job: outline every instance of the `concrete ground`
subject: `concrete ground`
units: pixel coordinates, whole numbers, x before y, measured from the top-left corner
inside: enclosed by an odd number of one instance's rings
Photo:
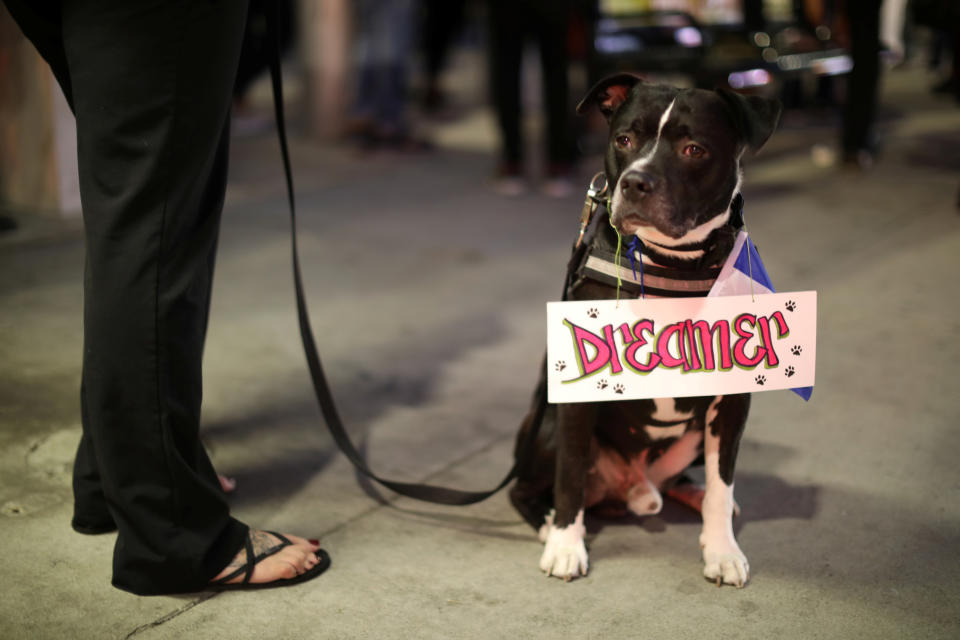
[[[754,573],[746,589],[718,588],[701,578],[697,515],[671,503],[655,518],[590,522],[591,574],[568,584],[544,577],[537,567],[541,546],[501,493],[476,507],[437,507],[401,498],[361,480],[332,443],[312,397],[294,316],[287,219],[275,140],[269,135],[236,137],[206,357],[204,436],[218,469],[237,478],[234,512],[252,525],[321,538],[334,563],[325,575],[300,587],[259,592],[140,598],[111,588],[109,569],[114,535],[83,537],[71,529],[70,458],[79,436],[82,240],[78,227],[21,217],[21,231],[0,237],[0,590],[0,638],[226,638],[960,638],[960,493],[958,409],[960,214],[955,206],[960,179],[960,108],[926,93],[932,79],[914,66],[890,73],[885,90],[885,154],[872,172],[815,167],[810,147],[835,139],[834,120],[793,113],[765,151],[748,165],[745,192],[749,226],[778,289],[819,291],[819,358],[816,391],[808,405],[789,392],[757,393],[738,464],[737,497],[744,512],[734,526]],[[433,125],[441,149],[420,156],[367,156],[294,139],[301,249],[316,335],[342,412],[374,469],[391,478],[476,489],[492,487],[511,465],[513,438],[535,382],[544,340],[544,303],[557,297],[582,195],[554,201],[535,194],[505,200],[488,189],[493,135],[489,114],[481,109],[452,124]],[[597,157],[584,160],[583,179],[600,167]]]

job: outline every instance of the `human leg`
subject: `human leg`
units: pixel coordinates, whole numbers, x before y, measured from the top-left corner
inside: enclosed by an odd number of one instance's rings
[[[77,116],[80,180],[87,244],[85,280],[83,395],[85,425],[102,478],[104,494],[119,531],[114,557],[114,585],[141,594],[197,590],[230,561],[246,536],[246,526],[232,519],[198,435],[201,389],[200,370],[215,247],[226,174],[228,108],[246,11],[245,3],[131,3],[91,0],[63,5],[63,33]]]
[[[71,525],[77,532],[87,534],[98,534],[114,532],[117,527],[103,490],[99,467],[89,427],[90,422],[86,415],[86,407],[84,386],[81,381],[81,421],[82,427],[81,438],[74,461],[73,476],[74,512]]]
[[[72,107],[73,99],[69,72],[63,44],[60,3],[50,1],[29,3],[24,0],[4,0],[11,15],[18,24],[26,37],[34,44],[40,54],[48,63],[63,92],[68,103]],[[84,426],[75,460],[73,472],[73,485],[75,502],[72,526],[77,532],[92,534],[105,533],[117,529],[108,509],[101,485],[99,470],[90,435]],[[81,392],[81,415],[86,412]],[[84,425],[88,422],[84,416],[81,421]]]
[[[53,69],[77,117],[80,180],[87,244],[84,313],[83,433],[75,465],[76,526],[83,517],[106,529],[115,522],[119,529],[114,558],[114,585],[139,594],[170,593],[205,589],[210,578],[247,559],[244,540],[268,537],[231,518],[198,434],[200,402],[200,365],[208,315],[215,248],[226,178],[228,110],[246,2],[120,2],[116,0],[76,0],[71,3],[6,1]],[[268,556],[252,574],[253,582],[265,582],[323,568],[317,543],[288,535],[290,546]]]
[[[424,5],[424,13],[421,34],[421,44],[423,51],[426,82],[424,105],[427,109],[433,109],[442,105],[444,98],[440,84],[440,76],[449,56],[451,46],[461,29],[465,5],[464,0],[425,0]]]
[[[522,143],[520,130],[522,115],[520,88],[523,44],[525,34],[523,8],[504,0],[491,0],[489,7],[488,47],[491,96],[500,130],[502,148],[501,159],[504,164],[519,166],[522,161]]]
[[[537,26],[537,40],[539,45],[543,80],[543,97],[546,120],[546,141],[548,161],[554,171],[563,171],[571,162],[571,144],[569,140],[569,116],[570,112],[568,71],[569,59],[566,40],[569,15],[569,3],[563,0],[557,0],[552,2],[540,1],[536,2],[537,16],[534,22]]]
[[[60,1],[42,0],[3,0],[9,12],[24,34],[34,45],[40,54],[49,65],[62,89],[68,103],[72,105],[72,94],[62,38],[60,7]]]
[[[881,0],[862,0],[858,2],[848,3],[847,7],[851,41],[851,52],[854,67],[848,75],[846,96],[842,116],[842,145],[845,156],[860,163],[865,168],[872,160],[876,145],[874,128],[876,119],[880,73],[879,53],[880,49],[879,33]]]

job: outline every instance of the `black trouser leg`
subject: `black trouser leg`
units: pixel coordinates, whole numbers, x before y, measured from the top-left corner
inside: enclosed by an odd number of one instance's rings
[[[114,556],[114,585],[141,595],[200,590],[240,549],[247,526],[231,518],[214,471],[199,439],[202,353],[211,289],[213,259],[226,180],[229,105],[246,13],[246,2],[237,0],[173,1],[73,0],[62,5],[60,23],[72,101],[77,118],[80,182],[87,246],[85,279],[83,383],[84,435],[78,465],[95,464],[109,510],[119,529]],[[92,481],[94,476],[81,469],[80,478]]]
[[[545,130],[548,162],[553,165],[565,165],[571,161],[571,145],[569,141],[570,119],[568,71],[569,59],[566,40],[569,15],[568,3],[564,1],[556,1],[548,4],[539,3],[535,22],[540,51],[543,81],[543,96],[546,121]]]
[[[71,525],[77,532],[88,534],[97,534],[110,532],[116,530],[116,522],[109,509],[103,489],[99,467],[91,435],[88,428],[89,420],[86,415],[85,388],[81,381],[81,417],[82,431],[81,438],[75,458],[73,472],[74,513]]]
[[[520,82],[525,31],[523,25],[524,16],[520,15],[516,6],[504,0],[492,0],[489,7],[490,26],[488,36],[488,44],[490,60],[490,85],[494,107],[501,133],[502,151],[503,162],[518,164],[522,161],[522,147],[521,130],[522,112]]]
[[[880,0],[855,0],[847,3],[848,18],[851,38],[851,54],[854,66],[848,77],[846,101],[843,108],[842,145],[845,152],[854,153],[860,150],[874,151],[874,126],[876,117],[880,71],[879,44]]]
[[[50,66],[68,102],[72,106],[72,91],[63,44],[60,13],[60,2],[56,0],[3,0],[9,12],[25,35],[34,45],[40,54]]]
[[[34,44],[43,58],[47,61],[72,109],[73,99],[70,78],[63,43],[63,37],[59,2],[52,1],[27,3],[23,0],[4,0],[9,11],[24,33]],[[75,500],[73,527],[82,533],[102,533],[114,530],[116,526],[108,510],[101,484],[99,470],[90,435],[84,426],[76,457],[73,472],[73,485]],[[82,424],[86,425],[85,409],[81,398]]]
[[[422,28],[422,45],[424,56],[425,73],[429,81],[435,81],[442,70],[447,60],[451,43],[459,32],[463,18],[465,4],[464,0],[425,0],[424,5],[424,16]]]
[[[99,12],[82,3],[64,5],[63,26],[78,125],[78,148],[88,254],[85,288],[84,388],[88,422],[108,502],[120,530],[114,556],[114,585],[138,593],[156,593],[199,589],[228,562],[240,546],[246,527],[232,518],[200,439],[201,364],[212,278],[212,267],[226,178],[229,105],[246,13],[245,3],[233,1],[183,2],[96,2]]]

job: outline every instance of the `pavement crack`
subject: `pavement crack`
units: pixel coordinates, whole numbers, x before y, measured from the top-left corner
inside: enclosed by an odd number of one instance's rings
[[[49,436],[44,436],[29,446],[27,452],[27,456],[37,451],[43,443],[44,444],[49,438]]]
[[[147,630],[158,627],[169,621],[190,610],[196,606],[214,597],[218,593],[207,593],[196,599],[191,601],[179,608],[174,610],[155,620],[137,627],[125,636],[125,640],[132,638]]]

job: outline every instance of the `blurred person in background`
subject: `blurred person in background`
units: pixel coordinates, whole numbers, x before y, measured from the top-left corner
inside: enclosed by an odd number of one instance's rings
[[[415,0],[356,0],[354,7],[356,82],[353,105],[349,113],[348,134],[365,150],[383,149],[405,151],[417,151],[429,148],[429,144],[412,136],[407,115],[407,95],[410,58],[413,52],[416,9]]]
[[[849,33],[849,47],[854,66],[847,78],[847,87],[842,113],[841,143],[843,164],[865,170],[872,168],[879,151],[879,137],[876,127],[882,64],[881,53],[885,51],[890,61],[895,62],[903,59],[904,49],[902,35],[906,0],[847,0],[842,4]]]
[[[279,31],[278,36],[281,55],[285,54],[291,47],[294,35],[293,22],[293,0],[250,0],[248,14],[233,92],[232,127],[235,133],[255,133],[270,128],[272,124],[272,114],[258,113],[250,106],[249,94],[251,85],[267,71],[270,59],[273,54],[270,47],[275,46],[268,32],[267,10],[277,12],[279,20]]]
[[[931,67],[938,71],[941,64],[941,58],[947,58],[946,71],[943,77],[930,89],[936,94],[951,95],[960,103],[960,0],[912,0],[911,5],[912,15],[916,23],[931,28],[934,36],[931,46]]]
[[[548,196],[563,197],[572,194],[572,142],[569,135],[570,104],[569,100],[567,36],[572,0],[488,0],[489,17],[488,46],[491,96],[499,128],[501,147],[493,184],[495,191],[505,195],[520,195],[527,190],[527,182],[524,175],[524,146],[522,136],[523,113],[521,83],[524,45],[530,39],[535,41],[539,50],[542,74],[547,166],[541,190]]]
[[[840,110],[840,160],[845,166],[863,171],[871,169],[875,163],[880,149],[880,136],[876,126],[880,99],[880,85],[883,63],[896,64],[902,61],[904,56],[903,28],[907,0],[803,0],[800,16],[808,25],[818,28],[822,25],[829,29],[831,40],[849,51],[853,67],[845,76],[845,89]],[[823,147],[815,161],[825,166],[837,163],[836,154]]]

